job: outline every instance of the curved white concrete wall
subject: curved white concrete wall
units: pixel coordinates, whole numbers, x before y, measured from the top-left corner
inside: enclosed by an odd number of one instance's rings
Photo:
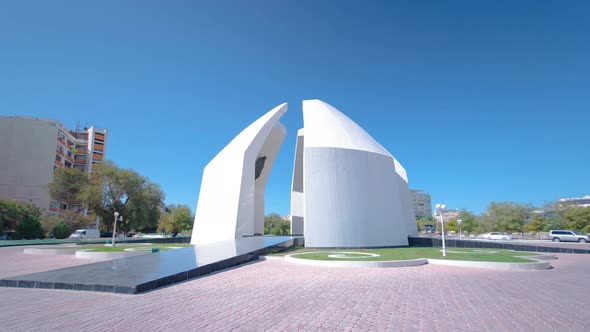
[[[305,243],[306,247],[355,247],[408,246],[407,236],[411,234],[418,234],[412,210],[406,172],[397,160],[357,124],[333,107],[319,100],[303,101],[304,126],[303,171],[303,216]],[[294,173],[294,180],[298,177]]]
[[[303,160],[304,138],[304,130],[300,129],[298,132],[295,154],[294,168],[292,181],[291,204],[291,217],[290,230],[292,235],[300,235],[304,234],[304,203],[303,180]]]
[[[287,104],[283,103],[261,117],[245,129],[230,142],[204,169],[198,203],[193,228],[192,244],[204,244],[237,238],[247,235],[261,234],[263,230],[264,216],[264,194],[268,177],[280,146],[286,134],[285,128],[279,121],[280,117],[287,111]],[[259,177],[255,180],[255,166],[257,159],[266,157],[262,171]]]

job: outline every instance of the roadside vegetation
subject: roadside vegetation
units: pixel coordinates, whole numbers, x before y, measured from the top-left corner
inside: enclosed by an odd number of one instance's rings
[[[578,231],[586,234],[590,233],[590,207],[576,207],[558,203],[549,204],[543,207],[535,207],[531,205],[508,202],[492,202],[482,214],[478,215],[466,210],[460,211],[458,216],[445,223],[445,233],[459,233],[460,228],[464,235],[492,232],[500,232],[518,235],[524,238],[529,234],[528,238],[540,238],[542,232],[560,229]],[[440,218],[438,222],[434,217],[424,217],[417,220],[417,225],[420,232],[425,231],[425,224],[437,225],[437,230],[440,231]],[[456,221],[462,220],[461,225]]]

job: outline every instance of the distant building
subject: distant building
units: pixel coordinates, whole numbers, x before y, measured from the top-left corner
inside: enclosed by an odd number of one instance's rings
[[[88,173],[92,172],[93,165],[100,163],[106,158],[107,130],[98,130],[94,127],[70,130],[58,121],[53,120],[16,116],[0,117],[0,156],[0,199],[11,199],[32,203],[50,215],[55,215],[61,209],[83,211],[79,205],[69,206],[51,200],[48,193],[47,186],[53,179],[54,170],[59,167],[73,168]]]
[[[558,203],[563,206],[567,206],[586,207],[590,207],[590,195],[586,195],[586,196],[575,198],[562,198],[558,200]]]
[[[413,209],[416,219],[432,216],[432,204],[431,195],[427,193],[422,190],[417,190],[411,189],[410,194],[412,199]]]
[[[446,222],[450,220],[454,219],[458,217],[460,212],[458,209],[446,209],[443,213],[443,220]]]

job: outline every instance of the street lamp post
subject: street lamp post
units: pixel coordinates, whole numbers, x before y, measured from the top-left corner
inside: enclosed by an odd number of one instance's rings
[[[444,204],[436,204],[435,206],[437,214],[440,215],[441,219],[442,237],[442,246],[443,256],[446,256],[445,234],[444,227],[444,219],[443,214],[446,209],[446,205]]]
[[[460,230],[460,239],[462,239],[462,219],[458,219],[457,222],[458,226],[459,224]]]
[[[123,221],[123,216],[120,216],[120,219],[119,216],[119,212],[115,212],[114,215],[114,224],[112,240],[112,246],[115,246],[115,239],[117,223],[118,219],[120,221]]]

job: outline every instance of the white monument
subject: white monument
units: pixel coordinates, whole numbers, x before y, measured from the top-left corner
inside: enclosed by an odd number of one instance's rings
[[[408,246],[408,235],[417,235],[417,229],[411,203],[406,171],[396,159],[364,130],[342,113],[330,105],[319,100],[305,100],[303,104],[304,128],[298,132],[291,198],[292,234],[304,234],[306,247],[363,247]]]
[[[408,235],[417,235],[417,229],[411,203],[406,171],[394,157],[357,124],[335,108],[319,100],[305,100],[303,104],[304,128],[298,131],[292,184],[291,207],[291,234],[304,234],[306,247],[363,247],[408,246]],[[269,174],[286,132],[285,127],[278,121],[288,108],[283,103],[264,115],[240,133],[205,167],[193,229],[192,244],[204,244],[264,234],[264,195]]]
[[[269,174],[277,154],[286,134],[286,128],[278,121],[287,110],[287,104],[285,103],[276,107],[261,117],[245,129],[228,144],[204,169],[198,203],[196,210],[191,244],[203,244],[239,238],[245,236],[262,235],[264,231],[264,195]]]

